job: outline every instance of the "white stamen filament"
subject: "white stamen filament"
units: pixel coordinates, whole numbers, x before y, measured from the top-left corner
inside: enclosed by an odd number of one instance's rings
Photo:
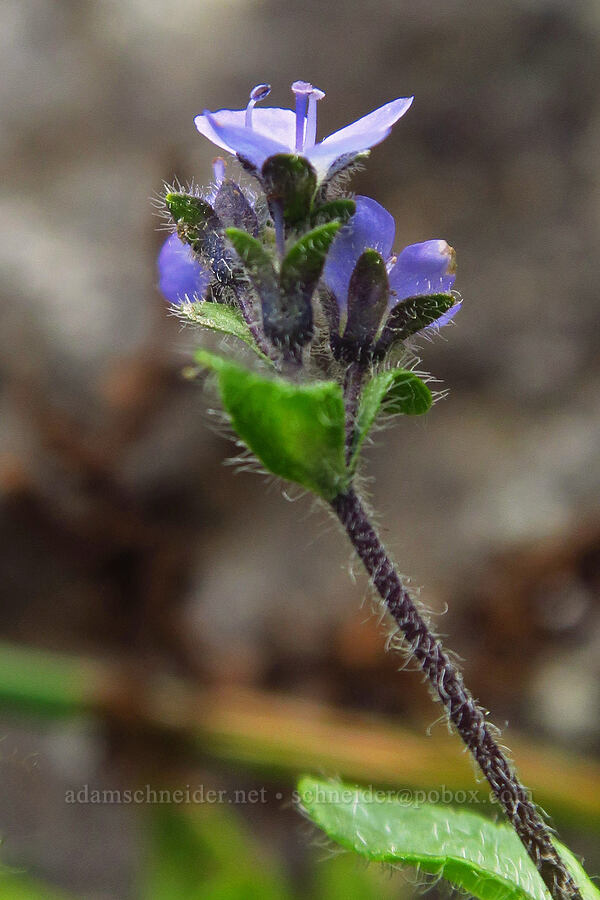
[[[317,102],[325,96],[325,93],[317,88],[313,88],[308,101],[308,111],[305,136],[304,145],[304,149],[308,149],[314,146],[316,141],[317,125]]]
[[[271,93],[271,86],[265,83],[255,86],[250,93],[249,100],[246,108],[245,117],[245,127],[252,129],[252,114],[255,104],[265,99]]]

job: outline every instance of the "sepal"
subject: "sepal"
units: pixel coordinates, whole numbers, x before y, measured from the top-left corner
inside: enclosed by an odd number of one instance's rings
[[[199,197],[182,192],[168,192],[165,196],[165,203],[176,224],[192,229],[205,230],[214,219],[214,210],[208,202]]]
[[[232,260],[225,247],[222,223],[211,205],[200,197],[180,192],[169,192],[165,198],[165,202],[177,225],[177,233],[181,241],[189,245],[193,251],[206,266],[211,269],[218,283],[222,285],[231,285],[234,274]]]
[[[240,312],[235,308],[225,304],[205,301],[184,303],[177,310],[178,317],[211,331],[237,338],[253,349],[264,361],[268,359],[258,348],[248,326]]]
[[[340,222],[331,222],[314,229],[303,236],[288,252],[282,262],[280,277],[281,291],[281,307],[280,312],[281,322],[276,326],[291,336],[290,343],[301,346],[309,341],[312,336],[312,297],[322,273],[328,250],[340,226]]]
[[[341,198],[324,203],[324,204],[313,209],[311,214],[310,223],[313,228],[330,222],[337,221],[342,225],[346,224],[355,213],[356,209],[356,204],[354,200]]]
[[[264,330],[266,335],[276,346],[288,349],[295,353],[311,339],[313,323],[311,299],[321,275],[327,252],[340,226],[339,222],[331,222],[310,231],[292,246],[282,261],[280,274],[276,273],[271,257],[259,240],[236,228],[227,228],[226,233],[261,300]]]
[[[456,298],[451,294],[442,293],[411,297],[397,304],[391,311],[386,322],[380,338],[376,346],[376,355],[382,357],[394,343],[408,338],[427,327],[432,325],[457,303]]]
[[[319,187],[319,196],[324,200],[334,195],[337,189],[345,184],[353,172],[361,169],[361,164],[365,162],[370,155],[370,150],[365,150],[358,153],[345,153],[338,157],[329,167]]]
[[[230,227],[224,231],[238,256],[243,267],[253,283],[263,303],[270,302],[275,302],[278,294],[278,281],[271,257],[263,245],[257,238],[238,228]]]

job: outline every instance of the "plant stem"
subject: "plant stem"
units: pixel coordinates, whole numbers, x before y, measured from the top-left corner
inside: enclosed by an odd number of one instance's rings
[[[349,464],[351,458],[354,441],[356,418],[363,379],[366,371],[364,365],[357,361],[350,363],[346,371],[344,383],[345,421],[345,441],[346,463]]]
[[[390,614],[405,637],[412,655],[418,662],[434,694],[442,703],[451,722],[473,756],[540,874],[554,900],[582,900],[579,892],[554,846],[547,826],[495,740],[485,711],[476,701],[464,685],[462,675],[444,650],[440,641],[431,631],[399,577],[383,545],[354,490],[350,489],[332,501],[332,505]]]

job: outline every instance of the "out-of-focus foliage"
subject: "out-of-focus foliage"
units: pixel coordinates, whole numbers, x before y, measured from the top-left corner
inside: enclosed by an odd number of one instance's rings
[[[76,900],[73,895],[58,890],[46,883],[32,879],[23,873],[0,871],[0,895],[3,900]]]
[[[153,812],[149,824],[149,841],[147,849],[147,864],[142,891],[142,900],[271,900],[346,900],[351,897],[355,900],[391,900],[402,893],[401,886],[378,867],[368,867],[360,860],[348,854],[322,856],[310,869],[301,889],[285,876],[273,855],[267,856],[264,848],[253,839],[240,816],[227,809],[213,805],[200,808],[163,807]]]

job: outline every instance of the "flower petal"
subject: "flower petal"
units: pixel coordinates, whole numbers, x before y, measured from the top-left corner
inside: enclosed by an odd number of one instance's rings
[[[194,257],[189,247],[181,241],[176,234],[172,234],[165,241],[158,255],[159,288],[169,303],[180,304],[186,300],[200,299],[204,296],[211,279],[211,275]]]
[[[346,308],[349,283],[358,259],[366,249],[375,249],[385,260],[389,257],[393,243],[395,232],[395,225],[393,217],[385,208],[371,198],[361,196],[357,196],[355,213],[337,235],[328,254],[323,273],[323,279],[330,291],[334,294],[341,309]]]
[[[320,181],[324,179],[333,163],[341,157],[346,156],[351,157],[371,148],[385,139],[392,129],[386,129],[375,134],[371,133],[359,142],[361,146],[357,146],[357,137],[353,136],[345,140],[329,144],[323,142],[310,149],[304,151],[303,155],[309,160],[315,169]]]
[[[194,119],[197,129],[214,143],[233,154],[238,153],[260,170],[266,158],[277,153],[286,153],[293,152],[294,116],[291,110],[273,108],[252,110],[252,128],[245,128],[245,110],[221,110],[214,113],[207,111]],[[292,137],[291,146],[286,140],[291,131]]]
[[[414,97],[400,98],[387,103],[351,124],[329,135],[322,143],[332,143],[347,139],[354,135],[362,141],[364,135],[370,132],[375,133],[391,128],[406,112],[412,104]]]
[[[437,293],[449,293],[454,283],[456,274],[455,251],[443,240],[431,240],[425,242],[409,245],[399,255],[396,263],[389,274],[390,289],[394,292],[390,299],[390,309],[399,301],[409,297]]]
[[[399,98],[386,104],[351,124],[331,134],[320,143],[306,152],[307,156],[319,172],[326,170],[333,161],[340,156],[347,153],[358,153],[376,145],[387,137],[396,121],[403,116],[413,102],[413,97]]]
[[[281,143],[287,147],[287,152],[294,152],[295,142],[296,117],[293,110],[285,108],[260,107],[253,110],[252,117],[252,130]]]
[[[197,130],[215,144],[231,153],[235,153],[231,146],[214,130],[208,118],[208,113],[194,117],[194,122]],[[226,117],[229,124],[243,128],[245,120],[245,110],[218,110],[214,115]]]

